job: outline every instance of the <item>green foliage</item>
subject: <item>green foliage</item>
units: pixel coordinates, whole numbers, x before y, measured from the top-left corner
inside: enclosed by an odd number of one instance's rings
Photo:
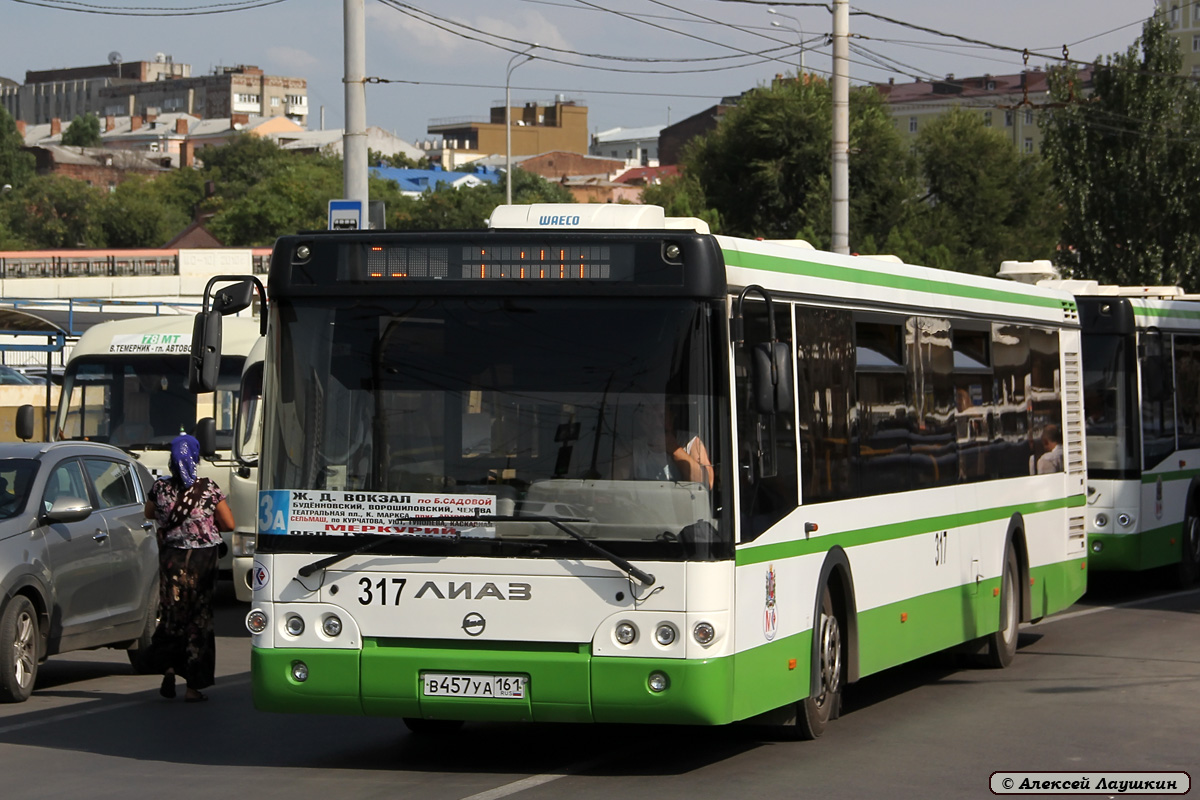
[[[814,244],[827,246],[831,238],[830,142],[832,137],[832,96],[828,85],[822,81],[784,81],[771,88],[761,88],[744,96],[737,107],[727,113],[715,131],[687,146],[683,159],[684,173],[697,181],[708,208],[716,211],[726,233],[747,237],[792,238],[807,230]],[[852,90],[850,107],[851,188],[850,225],[852,250],[868,236],[881,240],[903,218],[903,204],[912,191],[914,166],[878,93],[871,87]]]
[[[493,184],[485,183],[475,187],[452,188],[446,187],[426,191],[419,200],[389,214],[388,228],[413,230],[483,229],[494,208],[505,203],[505,186],[503,180]],[[572,203],[574,198],[565,188],[519,168],[514,168],[512,175],[513,204],[554,203]]]
[[[1193,198],[1200,175],[1200,89],[1191,79],[1178,75],[1182,61],[1177,44],[1160,16],[1146,21],[1140,37],[1125,53],[1115,54],[1094,65],[1094,93],[1084,98],[1074,66],[1051,71],[1050,84],[1054,102],[1064,104],[1044,121],[1044,152],[1053,165],[1064,208],[1063,249],[1059,264],[1076,277],[1133,285],[1182,285],[1195,291],[1200,280],[1200,207]]]
[[[711,233],[722,233],[720,211],[709,208],[701,185],[695,177],[685,172],[665,179],[660,183],[647,186],[643,191],[642,200],[645,204],[662,206],[669,217],[697,217],[708,223]]]
[[[103,193],[84,182],[61,176],[36,176],[19,188],[13,190],[0,207],[7,217],[4,221],[11,235],[24,242],[25,247],[47,249],[83,247],[100,247],[106,244],[97,211],[103,198]]]
[[[96,207],[96,219],[102,231],[107,246],[124,248],[161,247],[191,222],[191,215],[184,204],[173,201],[169,194],[171,180],[165,175],[153,180],[143,176],[131,176],[102,198]]]
[[[207,225],[208,229],[224,243],[233,246],[269,246],[279,235],[326,228],[328,218],[328,200],[342,196],[342,178],[341,161],[315,156],[302,156],[288,153],[285,158],[269,157],[274,168],[237,195],[229,195],[224,186],[218,181],[220,209]],[[234,183],[239,186],[246,171],[243,164]]]
[[[390,155],[384,155],[381,151],[368,150],[368,164],[374,166],[414,169],[428,169],[432,166],[429,158],[425,157],[415,160],[401,153],[397,153]]]
[[[926,192],[910,207],[905,231],[896,231],[888,240],[889,251],[911,262],[994,276],[1002,260],[1052,259],[1055,253],[1060,217],[1049,165],[1037,156],[1020,154],[1012,141],[997,129],[986,127],[979,113],[956,107],[925,126],[917,138],[916,151]]]
[[[100,125],[99,118],[93,114],[77,115],[62,134],[61,143],[66,146],[87,147],[97,147],[101,145]]]
[[[0,107],[0,186],[10,185],[18,189],[33,177],[35,168],[35,160],[32,154],[22,150],[24,142],[12,117],[4,108]]]

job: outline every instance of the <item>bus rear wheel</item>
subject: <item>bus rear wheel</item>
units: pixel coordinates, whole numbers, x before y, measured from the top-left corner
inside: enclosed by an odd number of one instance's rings
[[[797,704],[796,725],[796,737],[803,740],[817,739],[823,732],[830,719],[836,719],[840,711],[844,669],[844,647],[841,621],[835,612],[830,590],[827,585],[823,589],[819,614],[813,632],[814,659],[818,670],[818,690]]]
[[[1017,649],[1018,629],[1020,618],[1018,584],[1019,566],[1014,548],[1010,545],[1006,552],[1000,588],[1000,614],[998,630],[986,637],[987,650],[984,656],[984,663],[991,668],[1004,668],[1010,665],[1014,658]]]

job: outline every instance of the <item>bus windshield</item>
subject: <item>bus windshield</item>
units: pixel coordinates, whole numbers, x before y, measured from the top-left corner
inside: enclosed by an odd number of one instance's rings
[[[1132,337],[1118,334],[1084,334],[1083,339],[1083,357],[1088,471],[1092,476],[1103,478],[1121,478],[1136,475],[1140,470],[1140,452],[1138,440],[1136,389],[1132,359],[1134,354]]]
[[[212,416],[216,422],[218,449],[229,449],[232,438],[235,399],[244,357],[228,356],[222,359],[218,389],[212,394],[193,395],[187,390],[188,355],[140,355],[82,356],[69,362],[64,375],[58,422],[58,439],[85,439],[109,443],[130,450],[169,450],[171,440],[182,432],[194,433],[198,418]]]
[[[267,378],[262,489],[364,491],[459,498],[466,504],[482,502],[496,522],[487,535],[499,539],[561,537],[553,525],[532,518],[568,519],[583,536],[609,542],[677,542],[699,537],[711,543],[719,536],[711,481],[681,474],[664,451],[703,445],[720,477],[720,438],[714,410],[714,308],[695,300],[629,299],[616,308],[611,300],[474,298],[398,298],[372,302],[282,301],[275,321],[279,341],[276,379]]]

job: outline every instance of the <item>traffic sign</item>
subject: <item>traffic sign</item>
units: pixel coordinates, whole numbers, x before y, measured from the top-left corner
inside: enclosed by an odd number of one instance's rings
[[[363,206],[362,201],[345,199],[329,200],[328,221],[328,230],[358,230],[362,228],[362,216]]]

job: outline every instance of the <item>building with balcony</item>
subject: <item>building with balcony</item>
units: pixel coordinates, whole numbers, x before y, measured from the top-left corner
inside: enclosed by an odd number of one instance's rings
[[[257,66],[217,67],[212,75],[192,76],[189,65],[175,63],[172,57],[159,54],[153,62],[112,63],[98,66],[27,72],[25,84],[17,86],[0,84],[0,103],[16,120],[32,124],[44,124],[55,118],[70,120],[77,115],[90,113],[102,116],[140,116],[164,113],[184,113],[201,118],[229,118],[237,114],[266,117],[285,117],[305,128],[308,116],[307,83],[303,78],[265,75]]]
[[[659,167],[659,137],[666,125],[657,125],[638,128],[615,128],[594,134],[589,151],[590,155],[608,158],[620,158],[624,160],[626,167]]]

